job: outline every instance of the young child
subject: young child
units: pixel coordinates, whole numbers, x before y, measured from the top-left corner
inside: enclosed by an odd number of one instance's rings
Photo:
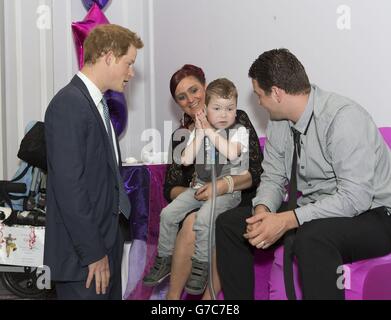
[[[158,253],[151,271],[143,279],[145,285],[153,286],[159,284],[170,274],[171,258],[179,223],[185,218],[186,214],[197,209],[195,222],[193,227],[196,234],[195,252],[192,258],[192,271],[184,289],[191,294],[201,294],[205,289],[207,283],[208,269],[208,240],[210,224],[211,200],[198,200],[194,197],[206,183],[211,181],[211,164],[216,163],[216,178],[223,178],[228,184],[228,193],[216,197],[215,210],[217,215],[237,206],[241,200],[241,191],[233,191],[233,182],[232,175],[244,174],[247,168],[243,168],[241,160],[248,155],[248,134],[245,127],[236,123],[237,91],[233,83],[227,79],[223,78],[211,82],[206,89],[206,113],[200,112],[195,117],[195,128],[191,134],[186,147],[182,153],[181,161],[184,166],[195,164],[195,176],[189,188],[182,193],[163,209],[161,214]]]

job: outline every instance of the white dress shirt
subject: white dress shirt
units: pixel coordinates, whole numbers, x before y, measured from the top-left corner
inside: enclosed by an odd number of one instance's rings
[[[326,92],[313,85],[306,109],[295,125],[288,121],[269,121],[267,131],[267,138],[262,165],[264,171],[261,177],[261,182],[257,190],[257,195],[253,200],[253,205],[264,204],[274,213],[279,208],[286,192],[285,188],[291,173],[292,160],[294,148],[291,127],[292,126],[301,133],[301,153],[297,165],[297,186],[302,195],[298,200],[299,207],[295,211],[300,224],[314,219],[338,217],[349,217],[356,216],[370,209],[383,206],[391,209],[391,152],[369,114],[360,106],[352,100],[333,93]]]
[[[104,118],[102,101],[103,95],[102,93],[96,85],[85,75],[80,71],[76,74],[83,82],[86,86],[89,93],[98,110],[106,129],[107,131],[106,123]],[[119,159],[117,145],[115,137],[115,133],[111,122],[110,120],[110,129],[112,133],[113,144],[117,162],[118,165],[119,163]]]

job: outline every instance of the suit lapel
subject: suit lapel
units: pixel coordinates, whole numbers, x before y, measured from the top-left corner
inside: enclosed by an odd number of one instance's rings
[[[71,81],[72,84],[78,88],[89,101],[89,106],[91,110],[95,117],[100,129],[102,136],[102,140],[104,143],[107,155],[112,155],[111,147],[109,141],[109,137],[107,133],[106,128],[104,124],[101,116],[96,106],[89,93],[87,88],[82,80],[76,75],[75,75]],[[107,156],[107,160],[111,169],[116,177],[116,170],[115,166],[117,166],[112,156]],[[116,138],[117,147],[118,145],[117,136]],[[119,154],[119,147],[118,152]]]

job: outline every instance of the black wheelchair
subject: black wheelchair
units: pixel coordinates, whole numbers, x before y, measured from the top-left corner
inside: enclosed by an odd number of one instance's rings
[[[46,207],[46,153],[44,139],[43,122],[34,122],[29,124],[26,130],[26,134],[21,143],[18,156],[22,161],[14,178],[10,181],[0,181],[0,227],[26,226],[37,227],[45,227]],[[54,297],[54,293],[53,284],[50,285],[51,289],[40,289],[38,283],[40,276],[44,271],[40,268],[36,267],[0,264],[0,278],[5,288],[18,297],[26,299],[46,299]],[[5,237],[1,234],[8,254],[12,249],[12,241],[11,237]]]

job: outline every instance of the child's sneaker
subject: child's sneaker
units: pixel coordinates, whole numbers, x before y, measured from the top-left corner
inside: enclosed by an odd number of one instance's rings
[[[156,256],[153,267],[152,267],[150,271],[143,279],[143,281],[144,285],[149,286],[155,286],[159,284],[166,278],[170,275],[171,271],[171,260],[172,256],[164,257]]]
[[[185,291],[190,294],[197,295],[198,295],[202,294],[205,290],[207,285],[208,279],[208,262],[203,262],[199,261],[196,259],[192,258],[192,268],[190,276],[187,281],[185,288]]]

